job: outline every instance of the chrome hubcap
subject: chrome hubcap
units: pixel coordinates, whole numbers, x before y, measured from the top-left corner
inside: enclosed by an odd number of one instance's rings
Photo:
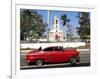
[[[43,63],[43,61],[41,60],[37,60],[36,63],[37,65],[41,66]]]

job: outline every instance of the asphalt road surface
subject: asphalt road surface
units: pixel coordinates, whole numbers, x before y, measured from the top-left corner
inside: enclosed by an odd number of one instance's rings
[[[22,70],[27,69],[35,69],[48,68],[57,68],[68,67],[79,67],[90,66],[90,51],[88,50],[83,50],[85,51],[80,51],[80,63],[79,61],[76,65],[72,66],[69,64],[71,63],[66,63],[52,64],[46,64],[42,66],[38,66],[34,64],[32,65],[27,65],[27,64],[24,59],[26,54],[28,53],[26,52],[21,52],[20,55],[20,69],[24,69]]]

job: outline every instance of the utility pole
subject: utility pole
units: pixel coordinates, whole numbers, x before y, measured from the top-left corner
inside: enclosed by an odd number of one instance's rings
[[[50,10],[48,10],[48,28],[47,29],[48,33],[47,37],[47,41],[49,41],[49,37],[50,27]]]

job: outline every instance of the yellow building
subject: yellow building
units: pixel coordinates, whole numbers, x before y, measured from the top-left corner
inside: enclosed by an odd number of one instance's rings
[[[64,33],[60,28],[59,23],[59,19],[56,15],[54,18],[54,23],[53,21],[54,25],[52,30],[50,30],[49,35],[49,41],[64,41],[65,36],[64,38]]]

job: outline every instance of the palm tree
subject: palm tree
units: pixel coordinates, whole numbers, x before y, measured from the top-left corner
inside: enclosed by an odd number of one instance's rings
[[[66,16],[68,15],[64,14],[61,16],[62,23],[64,27],[65,25],[67,29],[66,28],[66,33],[67,39],[71,39],[70,40],[72,39],[72,35],[71,28],[70,23],[69,25],[70,19]]]
[[[69,20],[66,14],[63,14],[61,17],[62,22],[63,26],[65,26],[70,22],[70,18]]]

